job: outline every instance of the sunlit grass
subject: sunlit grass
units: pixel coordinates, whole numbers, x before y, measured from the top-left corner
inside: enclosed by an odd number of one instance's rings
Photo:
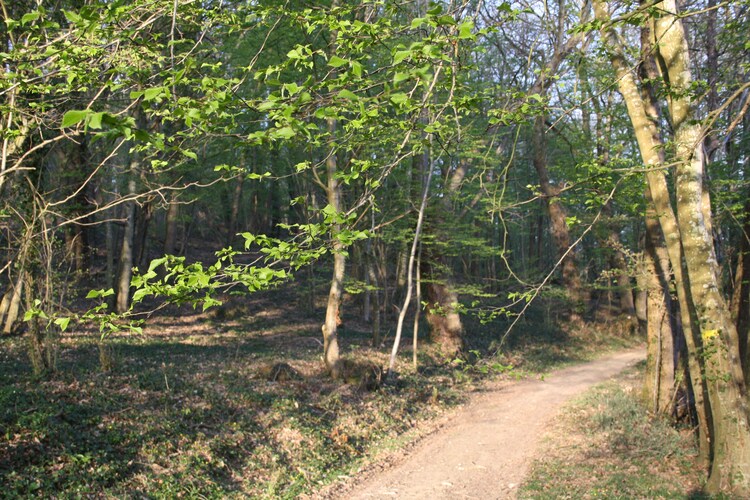
[[[705,498],[700,492],[700,472],[694,461],[696,449],[690,430],[674,427],[664,418],[650,416],[637,399],[635,388],[640,381],[641,371],[634,371],[624,378],[597,386],[567,406],[548,436],[543,457],[536,461],[520,492],[520,498],[529,499],[565,498],[569,499],[694,498]]]

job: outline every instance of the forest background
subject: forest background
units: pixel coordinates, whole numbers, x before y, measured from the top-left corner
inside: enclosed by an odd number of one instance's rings
[[[750,255],[750,195],[748,183],[750,17],[748,1],[557,2],[355,2],[138,0],[133,2],[0,2],[2,13],[0,220],[2,251],[0,322],[6,339],[22,336],[33,377],[52,377],[79,338],[93,339],[102,369],[116,371],[118,342],[128,343],[153,321],[178,322],[193,310],[215,326],[270,310],[268,299],[322,323],[322,335],[306,324],[302,337],[320,342],[325,375],[369,389],[397,379],[406,362],[398,357],[408,317],[413,368],[417,368],[422,314],[431,362],[503,368],[497,357],[521,341],[530,310],[557,328],[590,332],[605,325],[649,340],[644,398],[653,414],[675,415],[688,406],[708,493],[750,494],[750,413],[747,406]],[[38,434],[11,434],[21,417],[6,413],[6,449],[33,451]],[[351,344],[345,357],[342,344],[367,343],[389,359],[362,361]],[[300,376],[289,364],[274,364],[270,378]],[[8,350],[7,371],[21,370],[20,350]],[[35,481],[14,475],[17,491],[30,491]],[[19,407],[16,387],[3,393],[8,407]],[[90,455],[72,453],[62,462],[91,461]]]

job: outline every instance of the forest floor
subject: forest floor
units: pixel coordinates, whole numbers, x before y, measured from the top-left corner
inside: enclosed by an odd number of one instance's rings
[[[237,296],[222,307],[203,313],[187,308],[166,308],[148,321],[142,335],[116,335],[105,340],[115,363],[105,371],[99,365],[98,332],[72,328],[57,337],[56,371],[43,377],[33,377],[26,352],[26,336],[0,337],[0,479],[5,497],[254,498],[292,498],[340,491],[363,471],[376,471],[381,463],[390,463],[410,449],[429,451],[430,436],[461,431],[461,423],[474,422],[478,436],[469,436],[451,451],[458,455],[468,443],[477,446],[478,457],[491,450],[484,437],[513,422],[521,427],[514,439],[538,436],[530,426],[543,404],[553,405],[539,416],[550,415],[561,401],[580,389],[571,382],[570,391],[543,392],[559,375],[544,377],[552,370],[581,363],[638,345],[643,341],[627,332],[618,321],[565,325],[555,315],[560,306],[540,301],[500,349],[497,341],[507,325],[496,322],[488,325],[466,318],[467,350],[463,359],[445,359],[423,338],[420,342],[418,371],[411,366],[410,338],[404,342],[396,381],[372,391],[355,378],[344,383],[332,381],[322,369],[320,333],[322,303],[308,309],[305,295],[286,288],[255,295],[251,301]],[[347,302],[341,336],[342,346],[349,360],[385,366],[393,325],[383,323],[384,343],[373,348],[369,326],[359,321],[356,301]],[[448,473],[452,464],[444,463],[436,492],[459,492],[463,484]],[[528,395],[504,411],[499,404],[520,390]],[[523,475],[502,475],[504,491],[512,491]],[[460,467],[496,466],[459,458]],[[505,454],[520,448],[502,441],[495,445]],[[542,430],[548,420],[541,419],[536,429]],[[583,375],[578,384],[594,383]],[[499,485],[485,481],[487,488]]]
[[[623,351],[593,361],[556,371],[545,377],[515,381],[502,380],[494,381],[472,395],[470,402],[452,414],[450,419],[441,429],[422,441],[413,450],[400,456],[392,455],[389,460],[393,466],[384,469],[372,468],[349,484],[339,484],[322,493],[319,497],[340,499],[395,498],[495,499],[515,497],[532,461],[539,456],[541,439],[558,414],[563,403],[594,385],[606,381],[646,357],[643,347]]]

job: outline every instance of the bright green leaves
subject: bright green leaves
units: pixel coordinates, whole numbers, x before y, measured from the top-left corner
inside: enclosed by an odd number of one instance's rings
[[[295,67],[301,65],[308,68],[312,66],[311,58],[313,54],[313,52],[309,46],[298,45],[286,54],[288,59],[292,62]]]
[[[129,137],[133,135],[133,121],[126,118],[119,117],[107,112],[96,112],[89,109],[87,110],[70,110],[64,113],[60,126],[63,128],[71,128],[83,124],[86,130],[97,130],[108,129],[114,131],[117,135]]]
[[[42,12],[40,11],[35,11],[24,14],[21,18],[20,24],[22,25],[26,25],[37,20],[42,16]]]
[[[359,99],[357,95],[353,92],[347,89],[343,89],[338,93],[338,97],[344,99],[353,101],[357,101]]]
[[[101,289],[99,290],[90,290],[86,296],[87,299],[99,299],[108,297],[114,295],[114,289]]]
[[[474,25],[472,21],[465,21],[460,24],[459,29],[458,38],[461,40],[474,40],[476,37],[473,32],[474,30]]]
[[[407,94],[402,92],[398,92],[390,95],[390,101],[394,104],[398,105],[402,105],[408,102],[409,98]]]
[[[394,65],[399,64],[408,58],[412,56],[412,51],[408,50],[397,50],[394,52],[393,59],[393,63]]]
[[[295,82],[291,82],[283,85],[284,90],[291,96],[293,96],[299,93],[304,87],[300,86],[296,83]]]
[[[68,22],[72,24],[77,24],[82,22],[83,18],[77,13],[73,11],[67,10],[62,10],[63,14]]]
[[[156,101],[158,104],[163,99],[169,99],[171,95],[169,88],[165,86],[161,86],[157,87],[153,87],[142,91],[132,91],[130,94],[130,98],[134,100],[143,97],[143,100],[147,102],[152,101]]]
[[[223,176],[237,176],[269,182],[298,175],[306,181],[325,176],[326,158],[338,158],[335,178],[355,196],[373,193],[436,136],[447,146],[457,134],[456,117],[464,116],[453,95],[463,85],[462,64],[457,50],[478,35],[472,22],[449,14],[436,4],[421,18],[399,24],[395,17],[380,14],[363,16],[364,8],[355,2],[333,9],[290,6],[289,10],[256,6],[257,2],[235,5],[228,13],[212,12],[210,4],[181,4],[176,19],[171,19],[172,1],[117,2],[94,9],[57,13],[66,30],[45,55],[60,75],[41,86],[24,88],[29,95],[73,96],[46,120],[74,134],[128,140],[121,151],[135,153],[146,181],[171,185],[177,177],[204,182]],[[346,247],[368,236],[356,214],[327,207],[315,212],[311,207],[295,207],[312,214],[305,224],[284,225],[289,241],[244,233],[246,249],[264,260],[256,266],[239,265],[232,249],[220,254],[211,266],[170,257],[154,261],[145,272],[132,278],[134,303],[153,297],[208,307],[217,303],[210,297],[235,283],[252,292],[288,279],[290,269],[309,264],[342,244]],[[39,13],[24,16],[19,22],[30,28],[44,17]],[[246,172],[220,166],[213,172],[213,165],[242,165]],[[110,297],[99,291],[89,298],[104,301]],[[16,60],[31,60],[39,54],[23,53]],[[21,75],[32,82],[35,67]],[[302,205],[306,198],[298,196],[293,201]]]
[[[330,66],[334,68],[338,68],[342,66],[350,64],[349,63],[349,61],[340,57],[334,55],[328,59],[328,66]]]
[[[88,115],[89,117],[89,110],[72,110],[67,112],[63,116],[61,126],[64,128],[71,127],[85,120]]]

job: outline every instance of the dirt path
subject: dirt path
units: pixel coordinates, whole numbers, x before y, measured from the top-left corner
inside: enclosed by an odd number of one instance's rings
[[[554,372],[543,380],[531,380],[499,383],[474,396],[469,404],[459,410],[445,427],[422,441],[394,467],[374,473],[357,484],[341,488],[333,498],[348,499],[491,499],[514,498],[519,484],[525,475],[547,425],[555,416],[564,402],[593,385],[604,381],[646,357],[643,349],[635,349],[611,355],[596,361]]]

